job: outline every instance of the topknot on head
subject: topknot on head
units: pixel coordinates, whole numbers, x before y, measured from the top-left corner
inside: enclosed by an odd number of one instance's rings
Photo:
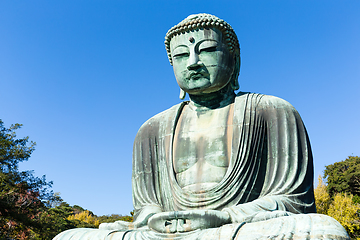
[[[219,29],[222,33],[227,45],[228,49],[230,53],[235,53],[239,54],[240,48],[238,39],[232,27],[228,23],[221,19],[213,15],[204,13],[194,14],[190,15],[179,23],[171,28],[167,33],[165,37],[165,46],[168,56],[171,65],[172,65],[172,61],[170,47],[170,42],[173,37],[193,30],[200,30],[206,28],[215,28]]]

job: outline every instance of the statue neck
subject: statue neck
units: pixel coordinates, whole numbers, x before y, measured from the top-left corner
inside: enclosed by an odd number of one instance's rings
[[[216,92],[198,95],[190,95],[189,93],[190,100],[190,104],[194,106],[195,107],[197,111],[201,111],[214,109],[223,107],[233,102],[236,95],[233,90],[229,83],[229,85],[220,90]]]

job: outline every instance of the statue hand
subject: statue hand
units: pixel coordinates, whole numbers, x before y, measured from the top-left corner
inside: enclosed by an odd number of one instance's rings
[[[190,211],[168,212],[158,213],[149,218],[148,227],[153,230],[158,232],[165,233],[186,232],[193,231],[199,229],[203,229],[219,227],[223,225],[231,222],[230,216],[227,212],[212,210],[188,210]]]
[[[99,229],[106,230],[128,230],[130,227],[131,222],[119,221],[114,221],[116,222],[108,223],[102,223],[99,225]]]

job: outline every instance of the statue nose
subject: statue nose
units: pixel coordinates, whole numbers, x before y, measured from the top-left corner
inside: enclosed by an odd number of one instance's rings
[[[194,53],[192,54],[190,54],[189,60],[187,68],[189,69],[187,70],[193,70],[201,67],[202,66],[202,62],[199,59],[199,58],[198,54]]]

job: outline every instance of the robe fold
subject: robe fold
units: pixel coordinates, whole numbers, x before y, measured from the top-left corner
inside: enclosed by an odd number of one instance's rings
[[[173,138],[178,119],[186,102],[177,105],[153,117],[143,124],[135,139],[133,153],[133,199],[135,211],[135,219],[143,211],[147,211],[147,208],[157,208],[159,212],[164,212],[200,209],[223,210],[229,213],[233,222],[242,222],[248,217],[258,213],[280,210],[292,213],[315,213],[315,207],[313,189],[313,165],[310,144],[304,125],[297,111],[286,101],[276,97],[258,94],[241,93],[234,99],[232,116],[223,116],[229,119],[233,134],[232,139],[230,162],[227,172],[221,182],[208,191],[201,193],[185,192],[177,183],[173,167]]]

